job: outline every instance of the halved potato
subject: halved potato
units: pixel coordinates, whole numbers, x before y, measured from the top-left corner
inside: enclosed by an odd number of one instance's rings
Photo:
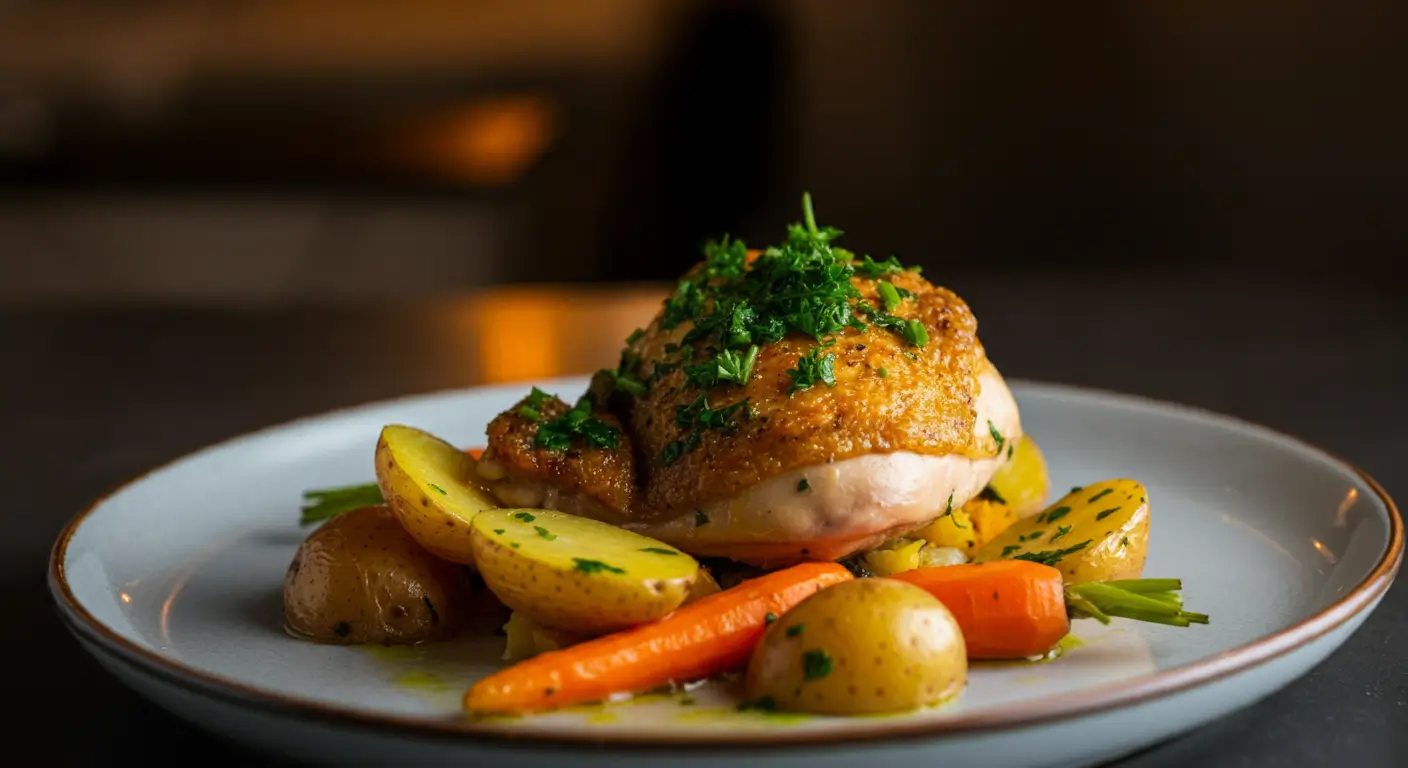
[[[402,425],[388,425],[382,431],[375,450],[375,471],[383,496],[409,534],[422,546],[439,557],[455,562],[474,565],[469,523],[481,510],[497,507],[493,497],[478,484],[475,459],[464,451],[424,431]]]
[[[672,612],[689,598],[702,571],[699,563],[690,556],[662,542],[601,522],[556,511],[531,509],[494,509],[481,512],[470,523],[475,562],[486,584],[504,604],[542,625],[581,634],[601,634],[656,620]]]
[[[1145,488],[1135,480],[1115,478],[1074,490],[1037,515],[1020,521],[980,548],[973,558],[977,563],[1021,556],[1048,562],[1061,571],[1067,583],[1075,583],[1140,578],[1146,558],[1149,524],[1149,505]]]
[[[1050,485],[1048,470],[1043,455],[1034,440],[1028,435],[1023,435],[1014,447],[1012,457],[1000,467],[990,481],[989,486],[1012,510],[1017,518],[1024,518],[1035,514],[1044,508]]]

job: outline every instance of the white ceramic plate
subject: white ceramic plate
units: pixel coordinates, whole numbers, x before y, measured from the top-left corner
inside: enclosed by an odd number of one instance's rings
[[[1184,629],[1119,622],[1109,627],[1080,621],[1074,631],[1082,642],[1053,663],[975,666],[960,701],[925,713],[881,718],[800,718],[734,711],[731,687],[717,682],[683,694],[518,720],[471,721],[459,713],[460,694],[471,681],[498,667],[501,642],[489,637],[397,652],[323,646],[292,639],[281,630],[281,583],[287,564],[305,533],[296,523],[300,493],[307,488],[371,481],[374,439],[385,422],[417,425],[464,446],[482,444],[486,422],[526,391],[527,385],[477,389],[398,400],[307,419],[217,445],[145,475],[91,506],[67,527],[54,548],[50,574],[52,593],[74,634],[115,676],[180,716],[258,748],[321,763],[450,761],[499,765],[630,766],[670,760],[677,766],[706,766],[745,756],[753,766],[851,766],[870,760],[904,760],[939,765],[1034,766],[1086,764],[1124,754],[1256,701],[1303,674],[1340,645],[1375,607],[1396,573],[1403,551],[1402,521],[1374,480],[1319,450],[1257,426],[1181,407],[1118,395],[1015,382],[1025,428],[1044,447],[1056,489],[1113,477],[1137,477],[1149,488],[1153,525],[1146,576],[1182,576],[1189,608],[1211,614],[1211,625]],[[574,394],[586,385],[578,379],[539,383],[547,390]]]

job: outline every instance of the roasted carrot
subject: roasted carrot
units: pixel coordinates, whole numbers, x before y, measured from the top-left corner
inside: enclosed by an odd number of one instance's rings
[[[1105,623],[1113,616],[1178,626],[1209,622],[1205,615],[1183,611],[1178,579],[1146,579],[1065,585],[1059,569],[1031,561],[1011,559],[972,564],[917,569],[894,574],[888,577],[913,584],[931,593],[950,610],[962,630],[970,659],[1005,659],[1029,657],[1046,653],[1068,633],[1071,619],[1094,618]]]
[[[465,693],[464,708],[475,713],[525,713],[602,700],[615,693],[647,691],[673,681],[686,682],[743,667],[769,624],[768,615],[779,616],[818,590],[853,578],[849,571],[835,563],[806,563],[756,578],[686,605],[658,621],[536,656],[478,681]]]

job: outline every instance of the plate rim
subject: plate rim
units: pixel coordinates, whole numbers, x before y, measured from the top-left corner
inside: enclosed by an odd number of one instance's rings
[[[67,627],[82,640],[139,672],[191,692],[266,715],[343,728],[368,728],[404,737],[450,739],[490,747],[607,747],[632,751],[683,748],[701,751],[725,751],[738,748],[793,749],[830,745],[854,745],[879,741],[920,740],[1022,728],[1088,716],[1153,700],[1211,683],[1280,658],[1324,636],[1372,607],[1392,584],[1404,558],[1404,522],[1396,504],[1379,482],[1363,469],[1332,452],[1300,438],[1242,418],[1196,406],[1112,390],[1021,378],[1008,379],[1011,386],[1059,396],[1089,397],[1227,423],[1289,442],[1355,474],[1383,503],[1389,519],[1388,544],[1371,572],[1332,604],[1286,628],[1204,659],[1159,672],[1096,686],[1055,703],[1023,703],[993,711],[931,721],[876,723],[874,727],[833,733],[776,729],[750,732],[684,734],[527,732],[495,727],[466,718],[440,720],[419,716],[374,712],[273,691],[209,672],[166,657],[121,636],[83,607],[68,583],[65,566],[68,545],[83,523],[110,498],[157,473],[209,452],[290,428],[397,404],[454,396],[519,390],[528,386],[572,386],[586,380],[582,375],[441,389],[323,411],[238,434],[151,467],[94,499],[64,525],[51,548],[48,572],[49,590]]]

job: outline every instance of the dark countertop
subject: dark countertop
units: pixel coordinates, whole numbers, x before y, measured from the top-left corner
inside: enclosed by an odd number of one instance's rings
[[[580,372],[613,360],[617,344],[649,304],[602,289],[592,294],[492,294],[420,304],[247,309],[0,310],[0,464],[15,504],[0,524],[0,594],[21,620],[21,631],[4,634],[7,689],[26,712],[10,729],[12,748],[32,738],[56,765],[197,760],[202,765],[269,764],[263,758],[213,739],[124,689],[83,653],[58,621],[44,582],[49,546],[66,520],[93,498],[141,471],[215,441],[306,414],[383,398],[529,375]],[[1316,443],[1365,468],[1399,498],[1408,498],[1408,382],[1404,362],[1408,339],[1408,308],[1392,286],[1250,280],[1223,275],[1212,281],[1183,278],[1019,279],[973,276],[948,282],[975,307],[988,352],[1008,376],[1094,386],[1184,402],[1250,419]],[[1119,763],[1128,767],[1310,765],[1396,766],[1408,764],[1408,588],[1399,582],[1358,632],[1322,666],[1256,706]],[[552,327],[551,356],[496,357],[483,341],[528,316],[533,335]]]

